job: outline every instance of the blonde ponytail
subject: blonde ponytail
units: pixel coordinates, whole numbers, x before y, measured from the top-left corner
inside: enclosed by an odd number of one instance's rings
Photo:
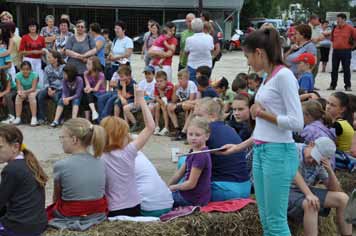
[[[41,166],[37,159],[31,151],[26,148],[25,147],[22,151],[24,155],[24,157],[26,164],[33,174],[35,178],[39,185],[43,188],[45,187],[47,180],[48,182],[48,177]]]
[[[102,154],[105,146],[106,140],[106,133],[104,129],[100,126],[91,124],[89,121],[83,118],[73,118],[64,123],[63,127],[67,129],[72,135],[78,138],[81,142],[83,146],[88,147],[91,145],[93,146],[94,154],[95,157],[100,157]]]

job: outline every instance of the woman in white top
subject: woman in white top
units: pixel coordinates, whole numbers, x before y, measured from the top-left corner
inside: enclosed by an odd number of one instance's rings
[[[188,69],[190,76],[190,80],[196,83],[196,69],[201,66],[205,66],[212,67],[212,52],[214,49],[214,44],[212,36],[203,32],[204,24],[200,18],[197,18],[192,21],[192,29],[195,34],[187,38],[184,51],[188,55],[188,59],[187,63]]]
[[[249,146],[253,145],[253,169],[254,183],[260,218],[265,235],[291,236],[288,225],[287,218],[287,212],[289,192],[290,186],[296,174],[298,166],[298,159],[296,146],[292,137],[292,131],[301,131],[303,127],[303,118],[302,109],[298,93],[298,83],[291,70],[284,66],[281,53],[281,46],[278,32],[274,29],[261,29],[250,34],[245,40],[243,44],[243,49],[249,65],[253,67],[254,71],[265,71],[268,75],[256,94],[255,103],[251,108],[251,116],[256,119],[256,125],[252,137],[239,145],[226,145],[226,154],[237,152]]]
[[[133,40],[125,35],[126,27],[126,23],[122,21],[119,21],[115,23],[115,27],[114,29],[116,36],[112,43],[111,51],[108,57],[108,61],[112,62],[111,63],[111,68],[109,71],[109,76],[107,77],[111,78],[114,73],[114,72],[118,71],[119,66],[123,64],[130,65],[131,56],[133,51]]]

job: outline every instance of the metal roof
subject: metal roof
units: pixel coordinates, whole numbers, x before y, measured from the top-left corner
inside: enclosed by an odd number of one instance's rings
[[[70,6],[107,7],[117,7],[138,8],[142,7],[149,8],[198,8],[198,0],[141,0],[94,0],[49,0],[8,0],[8,2],[21,3],[45,4],[50,5],[63,5]],[[241,9],[243,4],[244,0],[204,0],[204,8],[215,9]]]

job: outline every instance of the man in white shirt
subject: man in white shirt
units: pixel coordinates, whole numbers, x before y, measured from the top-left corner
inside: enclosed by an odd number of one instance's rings
[[[190,81],[191,80],[196,83],[196,69],[201,66],[205,66],[212,67],[212,52],[214,49],[214,44],[212,36],[203,32],[203,28],[204,26],[203,21],[199,18],[197,18],[192,21],[192,28],[194,35],[188,38],[187,37],[185,48],[185,53],[188,54],[188,60],[187,64],[190,77]]]

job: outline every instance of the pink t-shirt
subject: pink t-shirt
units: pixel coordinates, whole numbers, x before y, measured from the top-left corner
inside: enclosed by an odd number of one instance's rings
[[[118,149],[102,155],[102,158],[105,164],[106,175],[106,179],[105,194],[108,201],[109,211],[113,211],[120,210],[133,207],[137,205],[141,202],[137,188],[136,184],[135,171],[135,160],[138,151],[132,142],[125,147],[126,148],[120,150]]]
[[[163,34],[159,36],[153,43],[153,45],[164,49],[165,48],[164,41],[168,39],[166,35]]]

